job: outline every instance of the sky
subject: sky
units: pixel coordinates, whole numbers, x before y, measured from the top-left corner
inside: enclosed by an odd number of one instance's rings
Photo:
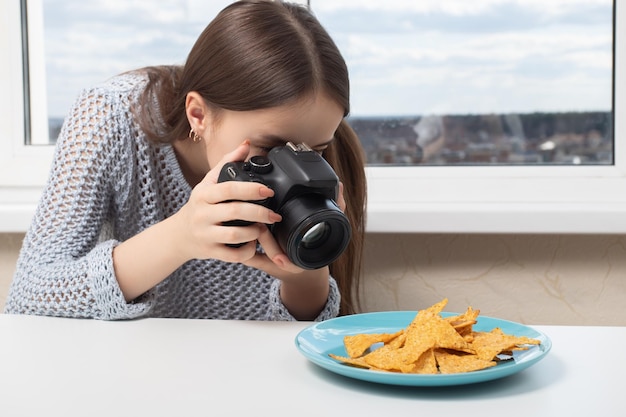
[[[549,111],[611,111],[612,90],[612,0],[311,0],[312,10],[335,40],[347,62],[351,79],[352,116],[386,116],[440,114],[469,114]],[[156,3],[149,0],[43,0],[44,42],[49,117],[62,117],[81,89],[102,81],[117,73],[144,65],[182,63],[196,38],[214,16],[230,0],[163,0]]]

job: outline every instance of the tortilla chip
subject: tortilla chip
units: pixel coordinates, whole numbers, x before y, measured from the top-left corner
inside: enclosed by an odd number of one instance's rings
[[[500,352],[515,350],[524,350],[528,348],[523,345],[533,345],[540,344],[539,340],[526,337],[522,337],[504,334],[500,328],[495,328],[488,332],[473,332],[473,341],[469,344],[479,358],[486,360],[493,360]]]
[[[400,354],[401,350],[392,344],[387,344],[363,356],[362,359],[370,366],[390,371],[402,371],[405,367]]]
[[[490,367],[495,366],[497,362],[482,359],[472,354],[462,354],[452,353],[446,350],[436,349],[434,353],[438,368],[440,373],[445,374],[459,373],[476,371]]]
[[[454,316],[450,316],[444,319],[448,322],[456,329],[458,333],[465,337],[472,334],[473,325],[477,322],[477,318],[481,310],[474,310],[470,305],[464,314]]]
[[[414,364],[412,369],[409,373],[422,374],[436,374],[439,372],[434,354],[434,349],[429,349],[425,352],[424,352]]]
[[[395,338],[405,330],[401,330],[395,333],[386,333],[364,334],[348,335],[344,337],[344,345],[349,357],[355,358],[361,356],[373,345],[377,343],[387,343]]]
[[[347,364],[362,368],[367,368],[365,369],[371,368],[369,364],[366,363],[363,359],[364,358],[356,358],[346,357],[330,353],[329,356],[334,359]]]

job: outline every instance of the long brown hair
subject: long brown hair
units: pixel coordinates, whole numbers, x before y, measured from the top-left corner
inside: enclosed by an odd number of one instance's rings
[[[184,66],[151,67],[143,69],[148,75],[148,85],[141,99],[137,114],[140,125],[152,141],[167,143],[186,137],[190,127],[185,114],[185,97],[191,91],[198,92],[219,118],[219,110],[246,111],[274,107],[290,103],[316,92],[323,91],[344,107],[344,117],[350,112],[348,69],[335,43],[316,18],[306,7],[281,1],[261,0],[240,0],[224,8],[204,30],[191,50]],[[365,223],[366,181],[364,169],[365,161],[359,139],[344,119],[335,133],[335,139],[323,154],[344,184],[347,216],[353,227],[353,239],[341,257],[330,266],[331,275],[338,281],[342,297],[340,314],[351,314],[357,312]]]

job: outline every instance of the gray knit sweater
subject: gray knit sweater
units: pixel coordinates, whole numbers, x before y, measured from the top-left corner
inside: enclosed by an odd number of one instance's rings
[[[146,79],[138,74],[125,74],[113,78],[107,82],[82,92],[70,112],[58,139],[50,175],[31,225],[25,237],[6,304],[5,313],[94,318],[107,320],[153,317],[277,320],[294,320],[282,303],[279,295],[280,281],[261,271],[241,265],[214,260],[194,260],[183,265],[161,283],[131,303],[126,302],[116,280],[112,259],[112,250],[119,243],[173,214],[181,208],[190,196],[191,188],[183,176],[171,145],[156,145],[148,141],[131,114],[130,108],[144,88]],[[327,303],[317,320],[332,318],[338,314],[340,297],[335,280],[330,276],[330,294]]]

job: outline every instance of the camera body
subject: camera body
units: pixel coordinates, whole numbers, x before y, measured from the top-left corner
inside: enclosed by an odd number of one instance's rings
[[[351,237],[351,229],[349,221],[336,203],[339,187],[339,180],[333,169],[322,156],[303,144],[294,144],[289,142],[284,146],[279,146],[271,149],[266,156],[254,156],[244,162],[231,162],[224,165],[218,178],[218,182],[232,181],[259,182],[274,190],[274,196],[261,201],[253,201],[274,210],[283,217],[282,221],[269,226],[270,230],[291,261],[305,269],[316,269],[331,263],[346,249]],[[250,223],[240,220],[233,220],[227,225],[245,225]]]

